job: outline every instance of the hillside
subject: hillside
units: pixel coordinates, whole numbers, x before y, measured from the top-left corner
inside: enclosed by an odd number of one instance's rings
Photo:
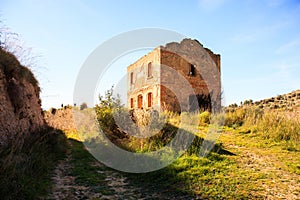
[[[284,111],[300,111],[300,90],[296,90],[286,94],[278,95],[277,96],[253,102],[252,100],[245,100],[242,105],[243,106],[254,106],[263,109],[277,110]],[[237,107],[237,105],[235,104],[233,104],[228,107]]]
[[[270,98],[255,102],[253,103],[256,105],[260,107],[260,108],[264,108],[275,109],[292,111],[295,110],[299,110],[300,108],[300,90],[296,90],[287,94],[279,95],[275,97]]]

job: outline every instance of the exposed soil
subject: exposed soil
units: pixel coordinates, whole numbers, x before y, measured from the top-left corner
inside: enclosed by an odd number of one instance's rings
[[[70,199],[74,200],[85,199],[198,199],[186,194],[179,194],[171,191],[161,190],[157,188],[147,188],[142,185],[138,186],[130,181],[126,174],[110,169],[103,165],[102,163],[98,162],[91,163],[91,165],[99,168],[98,173],[104,174],[105,178],[105,183],[108,189],[104,192],[96,192],[93,188],[98,187],[92,185],[87,187],[75,182],[76,177],[72,176],[70,173],[73,167],[71,163],[72,158],[72,154],[70,150],[69,150],[65,159],[61,161],[57,166],[53,174],[52,179],[53,187],[52,185],[52,190],[47,198],[48,199]],[[69,141],[68,145],[72,145]]]
[[[53,182],[52,190],[49,195],[48,199],[87,199],[87,197],[91,196],[90,190],[88,187],[82,186],[75,184],[75,177],[70,174],[71,169],[72,171],[72,166],[70,162],[71,160],[71,152],[68,148],[66,159],[60,161],[56,168],[52,177],[52,184]]]

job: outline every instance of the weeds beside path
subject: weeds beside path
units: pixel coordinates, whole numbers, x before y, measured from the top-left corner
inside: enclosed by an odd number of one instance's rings
[[[240,175],[238,176],[246,176],[249,180],[247,184],[252,188],[251,192],[253,196],[261,196],[265,199],[300,199],[300,176],[299,172],[300,162],[300,156],[298,151],[292,151],[284,150],[281,144],[271,142],[261,139],[254,134],[242,134],[235,130],[231,131],[228,131],[223,134],[220,139],[227,150],[236,154],[234,159],[238,166]]]
[[[190,195],[170,190],[169,191],[165,188],[160,188],[159,185],[154,186],[154,182],[152,186],[142,184],[135,178],[133,182],[132,177],[137,176],[139,175],[119,172],[109,168],[94,159],[84,148],[83,143],[73,140],[68,140],[68,145],[69,147],[66,158],[59,163],[55,170],[52,178],[53,186],[51,191],[47,199],[192,199],[194,198]]]
[[[300,193],[300,158],[298,149],[291,150],[287,150],[280,144],[261,139],[257,135],[250,133],[243,133],[233,129],[224,131],[220,138],[223,148],[227,151],[232,153],[231,155],[213,153],[209,156],[205,158],[200,158],[196,156],[184,156],[168,167],[158,171],[145,174],[133,174],[120,172],[109,168],[94,159],[84,147],[83,143],[70,139],[68,141],[68,150],[66,158],[57,166],[52,178],[53,184],[53,188],[48,199],[202,199],[299,199]]]

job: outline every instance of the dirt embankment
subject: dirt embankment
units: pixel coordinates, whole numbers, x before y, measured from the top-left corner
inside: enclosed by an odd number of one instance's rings
[[[47,111],[44,111],[44,117],[47,124],[51,127],[62,130],[67,131],[72,131],[76,130],[76,127],[74,121],[74,116],[72,107],[66,106],[64,107],[59,109],[53,108]]]
[[[41,101],[39,96],[40,90],[38,83],[33,74],[27,67],[22,66],[15,56],[0,48],[0,147],[6,145],[15,138],[19,136],[25,136],[25,135],[39,130],[45,126],[41,106]]]

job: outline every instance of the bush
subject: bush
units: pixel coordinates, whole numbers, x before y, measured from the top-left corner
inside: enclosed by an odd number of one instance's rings
[[[233,127],[240,126],[244,123],[245,116],[246,114],[245,109],[240,108],[238,109],[237,109],[227,112],[225,118],[225,125],[229,127]]]
[[[200,116],[200,125],[206,125],[210,123],[210,113],[207,111],[205,111],[201,113]]]
[[[85,102],[80,105],[80,110],[83,110],[88,108],[87,103],[86,104]]]

